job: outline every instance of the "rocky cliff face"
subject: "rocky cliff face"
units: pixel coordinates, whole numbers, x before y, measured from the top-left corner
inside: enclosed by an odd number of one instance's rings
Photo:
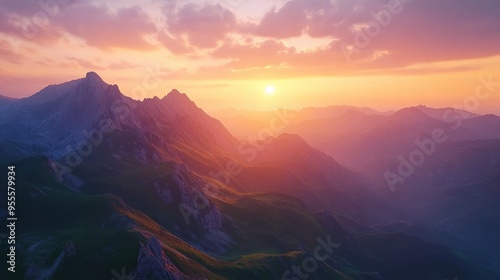
[[[188,168],[182,165],[177,165],[173,179],[177,187],[177,191],[180,195],[180,201],[178,201],[179,208],[184,218],[186,225],[194,224],[202,238],[196,246],[202,249],[223,253],[230,244],[233,243],[232,238],[225,233],[224,223],[231,224],[227,217],[223,215],[210,198],[205,188],[206,182],[189,174]]]
[[[122,151],[145,163],[176,157],[171,150],[173,144],[193,144],[202,145],[206,148],[224,147],[231,149],[235,140],[218,120],[211,118],[184,94],[174,90],[162,99],[157,98],[147,99],[143,102],[130,99],[122,94],[117,85],[106,84],[95,72],[90,72],[84,78],[57,85],[48,86],[31,97],[18,100],[10,100],[0,109],[0,143],[8,143],[13,141],[17,144],[12,148],[19,151],[8,154],[18,158],[43,153],[58,158],[64,157],[71,149],[76,150],[86,141],[100,139],[101,132],[106,136],[117,134],[119,138],[110,142],[110,137],[105,137],[106,144],[112,147],[119,146],[123,147]],[[96,146],[101,144],[90,143]]]
[[[89,73],[85,78],[60,85],[50,86],[30,98],[11,101],[0,108],[0,161],[14,154],[27,159],[16,162],[20,186],[19,199],[23,218],[23,234],[20,238],[19,255],[26,256],[22,261],[21,274],[28,279],[110,279],[121,266],[135,279],[194,279],[202,275],[208,279],[283,279],[283,273],[301,266],[312,271],[309,275],[296,274],[287,279],[377,279],[400,280],[443,279],[458,275],[459,279],[499,279],[494,273],[476,264],[465,262],[452,251],[403,234],[390,235],[369,226],[373,223],[392,221],[401,215],[375,194],[366,190],[355,173],[350,172],[328,156],[316,150],[298,136],[285,134],[269,141],[262,150],[255,148],[256,160],[244,162],[234,154],[234,139],[220,123],[207,115],[183,94],[175,90],[165,97],[136,101],[121,95],[117,86],[105,84],[95,73]],[[70,145],[86,154],[81,164],[66,171],[60,167]],[[99,137],[100,123],[104,119],[113,124],[113,131]],[[323,252],[330,252],[327,260],[319,260],[315,253],[316,246],[323,246]],[[91,143],[92,151],[88,153],[74,146],[83,141]],[[242,170],[238,176],[229,174],[231,163],[239,164]],[[215,182],[221,192],[210,192],[207,182]],[[497,159],[487,158],[488,166],[496,167]],[[0,195],[6,196],[7,188],[1,188]]]
[[[148,280],[152,279],[165,280],[188,280],[193,279],[183,275],[180,271],[170,260],[164,253],[160,242],[155,237],[151,237],[146,244],[141,244],[138,259],[138,264],[136,272],[132,275],[132,279],[137,280]]]

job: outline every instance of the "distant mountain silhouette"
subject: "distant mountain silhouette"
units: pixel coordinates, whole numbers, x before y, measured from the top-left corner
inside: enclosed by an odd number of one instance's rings
[[[435,222],[438,216],[458,206],[450,202],[434,208],[401,192],[401,197],[395,198],[377,190],[377,183],[369,180],[370,174],[355,173],[342,165],[334,153],[340,151],[342,160],[353,154],[360,163],[391,162],[390,148],[404,149],[411,146],[413,136],[428,135],[433,125],[442,123],[417,109],[389,114],[346,106],[323,109],[308,109],[297,116],[284,131],[304,132],[295,134],[278,132],[253,142],[235,138],[220,121],[209,116],[183,93],[173,90],[164,96],[137,101],[123,95],[117,86],[105,83],[95,72],[89,72],[85,78],[47,87],[31,97],[9,101],[0,107],[0,162],[16,165],[18,216],[23,218],[18,237],[19,275],[26,279],[108,279],[125,272],[135,279],[282,279],[302,275],[293,268],[307,261],[315,264],[306,268],[308,279],[411,279],[498,279],[499,273],[493,266],[478,260],[492,260],[484,246],[460,247],[458,241],[442,241],[457,231],[474,223],[467,212],[451,221]],[[493,180],[481,193],[482,198],[496,190],[496,143],[491,141],[485,151],[481,140],[476,152],[474,145],[459,148],[466,154],[454,157],[447,153],[441,157],[443,161],[429,161],[429,168],[447,173],[447,177],[435,175],[446,184],[440,190],[462,192],[456,181],[473,182],[479,175]],[[270,112],[259,116],[251,123],[263,123],[261,130],[269,127]],[[464,163],[471,153],[478,162],[471,177],[465,175],[472,167]],[[481,235],[483,229],[458,236],[456,240],[470,240]],[[456,195],[458,203],[467,203],[472,191]],[[329,143],[339,147],[321,151],[315,148]],[[490,212],[480,223],[495,220],[495,212]],[[430,197],[444,201],[447,195],[430,193]],[[496,210],[493,206],[484,205],[477,213]],[[416,176],[412,184],[426,181],[428,177]],[[321,141],[314,142],[312,137],[324,136]],[[425,198],[427,193],[419,193],[418,198]],[[318,252],[325,253],[327,257],[318,257]],[[0,193],[6,198],[6,187]]]
[[[497,205],[500,205],[498,194],[500,169],[498,155],[500,147],[500,117],[493,115],[480,115],[450,108],[436,109],[420,105],[415,107],[405,108],[389,115],[367,114],[351,110],[342,115],[325,118],[310,119],[306,121],[295,119],[282,131],[299,135],[312,145],[330,155],[338,162],[370,178],[370,183],[365,186],[415,218],[412,222],[402,224],[394,223],[380,228],[406,232],[430,240],[438,240],[456,249],[467,250],[472,258],[478,257],[480,261],[492,266],[499,257],[499,247],[497,239],[500,230],[495,226],[500,219]],[[396,186],[395,193],[391,190],[384,175],[388,170],[399,176],[398,167],[402,164],[400,156],[409,161],[409,156],[415,151],[423,153],[421,148],[418,144],[433,138],[433,133],[437,130],[442,133],[445,142],[431,144],[431,152],[424,160],[421,166],[415,166],[414,173]],[[230,122],[237,119],[222,119],[223,123]],[[242,115],[252,116],[243,111]],[[294,113],[300,115],[300,111]]]

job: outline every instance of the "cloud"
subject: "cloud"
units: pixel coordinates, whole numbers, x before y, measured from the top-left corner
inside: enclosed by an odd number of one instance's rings
[[[282,8],[278,9],[274,8],[265,14],[262,20],[258,24],[246,26],[246,29],[255,35],[276,38],[287,38],[300,36],[308,26],[310,19],[310,13],[323,9],[329,8],[330,4],[329,0],[293,0],[287,2]]]
[[[173,12],[169,10],[166,12],[167,22],[167,28],[169,33],[177,37],[185,36],[190,45],[199,48],[212,48],[217,46],[217,43],[225,39],[227,34],[235,29],[236,23],[236,17],[232,12],[218,5],[208,4],[204,5],[186,4]],[[167,43],[167,47],[177,49],[178,47],[172,47],[173,43],[167,36],[163,41]]]
[[[171,36],[165,32],[161,32],[157,37],[159,42],[163,44],[165,48],[166,48],[171,52],[174,54],[178,55],[182,55],[191,53],[195,51],[195,49],[191,46],[189,44],[182,36],[179,36],[175,38]]]
[[[43,12],[49,14],[57,13],[63,10],[68,7],[79,5],[86,2],[83,0],[53,0],[55,1],[47,0],[34,1],[32,0],[17,0],[15,1],[2,1],[1,9],[9,12],[14,13],[28,17],[32,17],[39,12]]]
[[[15,45],[19,45],[23,42],[27,41],[42,45],[47,45],[54,42],[64,36],[61,30],[50,25],[50,21],[45,17],[28,17],[16,13],[12,13],[0,8],[0,33],[2,33],[9,37],[13,41],[17,41]]]
[[[0,13],[0,38],[12,39],[0,44],[0,56],[3,61],[21,64],[31,58],[36,62],[43,48],[28,53],[27,46],[17,49],[12,43],[30,41],[34,44],[47,47],[60,46],[69,41],[83,51],[87,46],[74,38],[80,38],[89,46],[106,52],[117,49],[129,49],[143,51],[168,51],[185,65],[196,59],[201,58],[195,65],[213,65],[200,68],[194,75],[198,77],[255,77],[264,78],[270,75],[283,77],[341,75],[357,75],[392,72],[417,73],[467,70],[452,67],[444,69],[424,68],[416,70],[408,67],[414,65],[443,61],[463,60],[500,55],[500,0],[401,0],[402,12],[389,15],[390,19],[386,24],[377,23],[376,15],[387,14],[387,5],[399,0],[287,0],[278,8],[271,8],[259,18],[250,20],[242,18],[242,13],[228,2],[223,6],[213,1],[192,1],[186,4],[171,0],[166,1],[152,0],[141,6],[129,6],[125,3],[102,6],[79,0],[70,1],[67,5],[61,6],[44,22],[37,22],[32,16],[40,12],[48,14],[55,11],[28,0],[2,2]],[[80,58],[68,60],[67,56],[78,57],[77,54],[62,54],[62,63],[67,66],[100,69],[126,69],[134,67],[127,60],[104,65]],[[306,50],[297,42],[314,38],[323,45],[306,44]],[[190,66],[188,71],[177,71],[178,75],[193,77],[194,66]],[[369,43],[361,47],[356,43],[362,34]],[[35,26],[35,36],[29,38],[22,35]],[[376,34],[368,35],[375,25],[379,26]],[[355,48],[352,54],[346,47]],[[152,7],[159,9],[152,12]]]
[[[106,68],[111,69],[117,69],[115,70],[122,69],[133,69],[139,67],[138,65],[122,60],[123,61],[115,62],[112,63]]]
[[[281,42],[273,39],[269,39],[262,42],[254,42],[252,38],[248,38],[242,42],[235,41],[231,42],[227,42],[212,52],[212,57],[230,59],[233,61],[225,65],[234,69],[248,68],[263,67],[271,65],[279,65],[287,60],[286,59],[285,53],[294,53],[296,49],[287,47]]]
[[[144,39],[146,35],[157,33],[157,28],[150,18],[140,7],[136,6],[121,9],[116,12],[111,12],[106,8],[89,5],[85,6],[73,7],[54,19],[54,24],[69,33],[84,40],[88,45],[103,49],[122,48],[131,49],[146,50],[156,48]]]
[[[23,56],[15,52],[9,42],[5,40],[0,40],[0,60],[1,60],[14,64],[19,64],[23,62],[24,58]]]
[[[90,70],[102,70],[106,68],[107,67],[100,66],[96,64],[90,60],[73,57],[68,57],[68,60],[77,64],[79,67]]]
[[[299,51],[293,47],[285,45],[281,40],[269,39],[259,42],[248,39],[246,40],[228,42],[215,50],[210,54],[216,58],[230,59],[230,61],[221,65],[201,68],[195,73],[191,74],[184,71],[174,72],[170,74],[169,78],[175,78],[179,79],[187,77],[205,79],[219,79],[223,78],[234,79],[262,79],[300,77],[385,75],[419,75],[435,73],[470,71],[479,69],[474,66],[446,66],[434,65],[414,67],[407,66],[403,63],[387,63],[386,59],[388,55],[387,51],[367,52],[362,58],[350,63],[345,56],[338,40],[333,40],[328,44],[316,48]]]
[[[65,61],[58,63],[52,60],[39,61],[38,64],[52,65],[53,66],[57,64],[59,67],[63,67],[74,68],[75,65],[81,68],[86,69],[86,71],[92,71],[110,69],[116,70],[129,69],[140,67],[139,65],[135,64],[122,60],[116,62],[112,62],[108,64],[94,62],[94,61],[101,62],[100,59],[96,58],[94,60],[75,57],[67,57]]]
[[[360,50],[362,54],[358,56],[354,55],[350,59],[365,60],[377,53],[385,52],[388,54],[375,62],[380,67],[397,67],[422,62],[429,62],[441,60],[454,60],[492,56],[500,53],[500,19],[498,12],[500,8],[500,2],[495,0],[444,0],[440,1],[428,0],[374,0],[370,1],[358,0],[289,0],[282,8],[269,11],[258,24],[247,24],[244,30],[249,33],[270,38],[281,39],[305,35],[315,38],[325,37],[339,40],[347,45],[356,45],[356,39],[361,33],[368,34],[367,27],[371,26],[373,31],[379,28],[375,35],[367,35],[369,43]],[[390,19],[385,27],[375,20],[381,12],[387,15],[388,10],[387,6],[399,4],[402,9],[401,13],[389,14]]]
[[[270,78],[282,78],[303,76],[326,75],[338,74],[355,69],[353,64],[347,63],[342,53],[331,44],[314,49],[305,51],[298,51],[293,47],[287,46],[279,40],[273,39],[269,39],[261,41],[255,41],[247,37],[245,40],[227,42],[220,47],[211,52],[211,57],[222,59],[228,59],[229,62],[217,66],[200,68],[194,75],[200,78],[212,79],[213,78],[261,79]],[[172,73],[171,77],[179,78],[187,73],[183,71]]]
[[[500,18],[497,13],[500,9],[500,2],[493,0],[459,0],[455,1],[447,0],[440,1],[422,0],[415,0],[406,6],[400,15],[395,15],[394,19],[370,45],[370,49],[387,49],[391,51],[391,60],[406,64],[444,60],[469,59],[496,55],[500,53]]]
[[[147,50],[155,47],[146,41],[144,36],[158,32],[156,27],[148,15],[138,6],[123,8],[113,12],[104,6],[96,6],[78,1],[23,1],[8,1],[0,7],[0,32],[27,41],[39,44],[46,44],[53,43],[63,38],[68,34],[82,39],[90,46],[103,49],[120,48]],[[58,4],[58,2],[69,2],[66,4]]]

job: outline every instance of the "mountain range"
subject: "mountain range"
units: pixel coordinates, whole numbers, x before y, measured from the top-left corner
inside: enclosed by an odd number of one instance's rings
[[[240,279],[326,279],[387,280],[500,279],[499,210],[500,191],[500,118],[493,115],[482,116],[452,109],[436,109],[420,106],[393,112],[380,112],[367,108],[347,107],[308,108],[300,111],[253,112],[225,111],[209,116],[183,93],[173,90],[164,96],[138,101],[123,95],[118,86],[106,83],[93,71],[84,78],[47,87],[32,96],[21,99],[0,98],[0,163],[16,166],[18,233],[18,271],[15,279]],[[400,155],[406,157],[419,147],[414,141],[433,139],[434,129],[442,129],[448,139],[442,143],[435,143],[435,148],[409,177],[392,188],[388,187],[384,172],[398,169]],[[279,118],[285,125],[279,130],[272,118]],[[8,212],[0,211],[0,217],[5,220]],[[2,252],[7,250],[7,244],[0,244]],[[7,196],[5,187],[0,193]]]

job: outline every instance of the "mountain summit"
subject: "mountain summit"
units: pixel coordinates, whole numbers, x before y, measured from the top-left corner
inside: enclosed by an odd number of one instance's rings
[[[85,78],[47,87],[30,97],[0,105],[0,160],[15,164],[18,186],[19,216],[23,217],[22,232],[18,239],[19,275],[26,279],[39,279],[41,274],[47,279],[110,279],[121,266],[135,279],[295,279],[291,271],[303,264],[302,268],[315,267],[308,279],[399,280],[443,279],[453,277],[464,279],[499,279],[498,275],[480,262],[469,260],[439,242],[448,236],[434,233],[432,228],[412,231],[393,224],[396,220],[412,221],[412,217],[367,188],[371,182],[337,163],[333,158],[309,145],[309,141],[294,134],[285,133],[257,141],[237,141],[219,121],[209,116],[183,93],[173,90],[161,99],[157,97],[138,101],[124,96],[116,85],[108,85],[95,72],[89,72]],[[340,122],[357,119],[346,126],[369,126],[382,120],[394,121],[391,116],[369,115],[343,111],[333,119]],[[497,147],[472,155],[492,155],[480,161],[484,175],[498,176]],[[457,175],[467,174],[467,165],[452,164],[434,170],[456,170]],[[387,134],[371,133],[382,137],[366,137],[366,147],[387,139]],[[328,125],[321,133],[332,129],[332,118],[325,121],[324,116],[332,116],[328,109],[321,117],[321,122]],[[419,112],[416,119],[410,111],[408,125],[421,125]],[[1,188],[0,197],[7,197],[7,188]],[[447,227],[460,220],[454,219],[441,225]],[[474,182],[483,176],[474,175],[467,179]],[[495,216],[483,224],[494,224]],[[359,134],[348,143],[354,145]],[[396,228],[388,231],[378,229],[383,224],[385,229]],[[376,122],[368,121],[372,116],[377,118]],[[394,149],[396,143],[384,146]],[[499,213],[495,207],[491,213]]]
[[[90,80],[94,80],[102,82],[104,82],[100,76],[95,72],[92,71],[87,73],[85,79]]]
[[[32,155],[42,152],[58,157],[64,157],[68,152],[69,147],[78,147],[79,143],[86,142],[86,133],[98,129],[103,120],[111,121],[117,129],[131,132],[135,131],[135,137],[141,137],[152,138],[140,140],[147,142],[156,137],[169,141],[186,142],[207,140],[196,145],[203,145],[210,144],[233,146],[234,139],[220,122],[210,117],[185,95],[174,89],[161,100],[156,98],[137,101],[123,95],[117,85],[106,84],[96,72],[88,72],[84,78],[46,87],[37,93],[27,98],[9,101],[0,109],[0,141],[13,141],[25,143],[15,148],[21,150],[16,153],[23,156]],[[170,145],[163,143],[165,147]]]

